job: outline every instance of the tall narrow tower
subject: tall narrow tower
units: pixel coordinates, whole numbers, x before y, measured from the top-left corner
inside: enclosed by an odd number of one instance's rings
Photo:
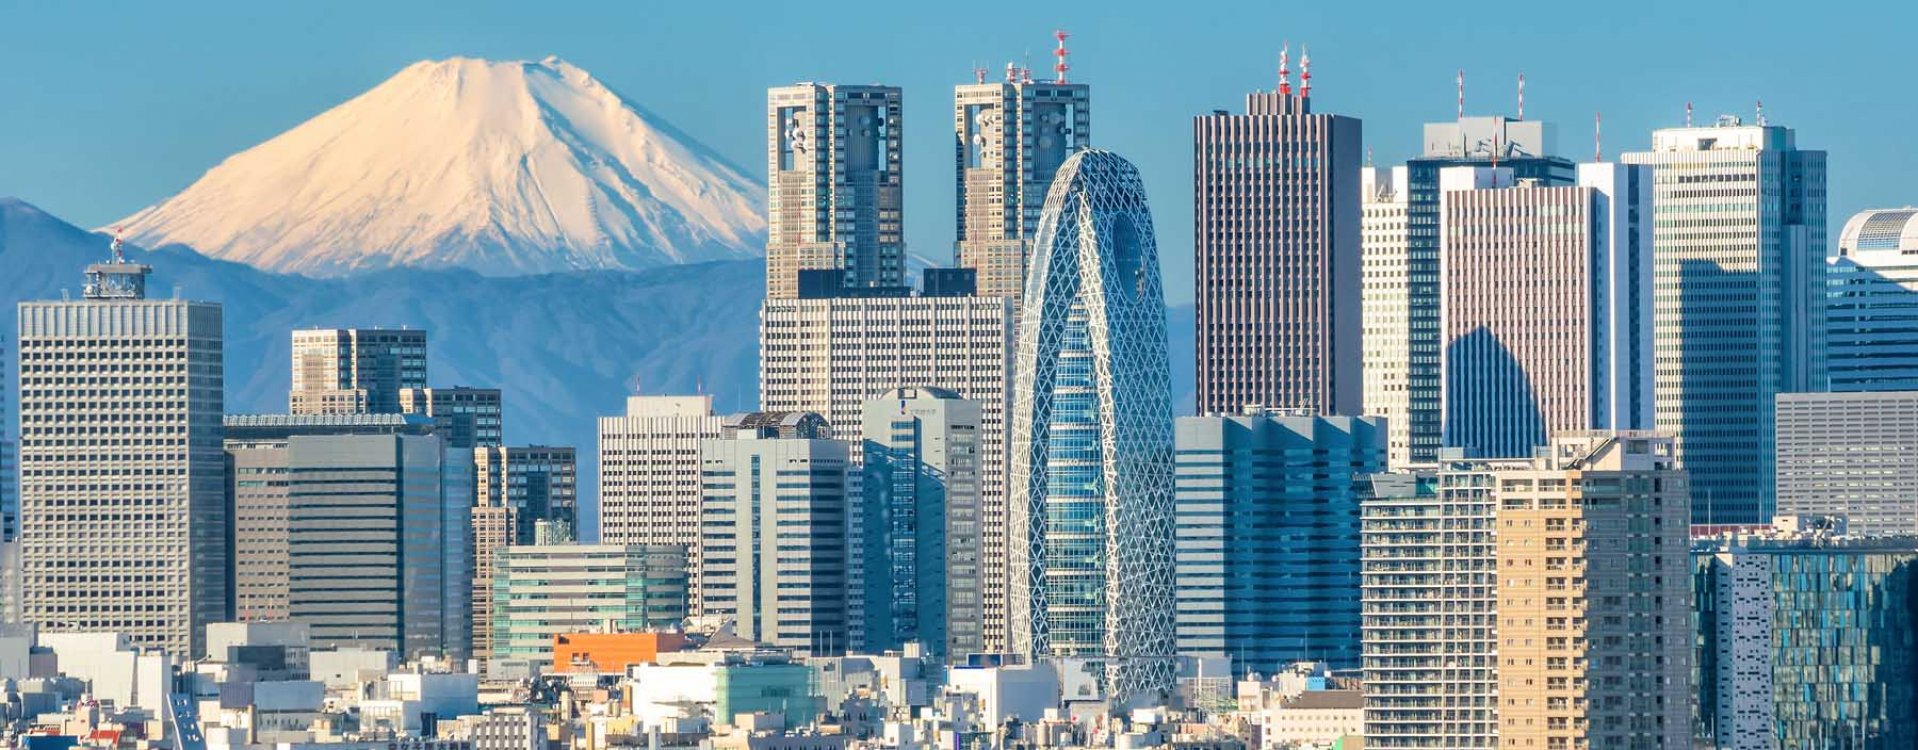
[[[1090,135],[1090,90],[1087,84],[1031,80],[1009,65],[1005,80],[955,86],[954,111],[958,242],[954,245],[956,265],[976,270],[979,295],[1011,298],[1016,308],[1023,291],[1035,233],[1047,192],[1060,165],[1072,153],[1088,146]]]
[[[1217,111],[1194,118],[1196,365],[1197,407],[1201,413],[1234,413],[1249,405],[1309,410],[1322,414],[1358,415],[1362,411],[1360,279],[1361,123],[1357,118],[1311,112],[1309,58],[1302,60],[1303,78],[1299,91],[1292,90],[1283,57],[1279,90],[1247,95],[1245,115]]]
[[[203,654],[205,624],[228,618],[226,473],[223,446],[223,327],[221,307],[216,303],[147,299],[148,265],[127,261],[116,238],[112,260],[87,267],[84,299],[19,303],[21,448],[21,619],[51,631],[118,631],[138,645],[161,648],[183,659]]]
[[[1087,149],[1068,157],[1050,191],[1038,232],[1018,338],[1010,484],[1009,607],[1013,649],[1031,656],[1082,657],[1100,665],[1107,697],[1120,704],[1164,694],[1173,684],[1173,437],[1163,295],[1155,237],[1143,186],[1135,167],[1113,153]]]
[[[768,90],[769,235],[767,253],[768,299],[798,298],[801,271],[842,271],[836,285],[847,287],[895,287],[904,284],[904,260],[901,137],[901,90],[892,86],[803,83]]]

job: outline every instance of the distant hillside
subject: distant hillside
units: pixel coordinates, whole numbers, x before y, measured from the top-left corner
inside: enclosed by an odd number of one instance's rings
[[[487,278],[468,271],[388,270],[335,280],[272,274],[236,263],[214,260],[177,247],[155,252],[132,250],[131,256],[156,267],[151,292],[225,303],[228,412],[283,412],[290,379],[288,331],[302,327],[410,326],[430,331],[429,375],[434,384],[495,386],[504,389],[508,441],[574,445],[582,451],[582,491],[590,496],[596,488],[596,417],[618,413],[635,386],[649,393],[712,392],[721,411],[751,410],[757,401],[757,312],[763,294],[763,264],[757,261],[714,262],[638,271],[605,271]],[[84,265],[107,257],[107,237],[79,229],[19,200],[0,198],[0,327],[10,342],[16,328],[14,302],[80,293]],[[1186,414],[1192,405],[1192,307],[1180,306],[1168,310],[1175,408]],[[12,349],[8,347],[6,385],[12,390]]]

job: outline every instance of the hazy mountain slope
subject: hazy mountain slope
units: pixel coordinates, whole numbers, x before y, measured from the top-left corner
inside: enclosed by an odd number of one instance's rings
[[[132,249],[129,255],[155,267],[150,294],[220,301],[225,305],[228,412],[283,412],[290,379],[288,332],[296,327],[408,326],[430,330],[430,377],[433,383],[496,386],[504,389],[508,441],[576,445],[589,460],[582,488],[590,492],[596,472],[590,461],[596,438],[596,417],[618,413],[636,381],[650,393],[689,393],[702,386],[726,410],[747,410],[756,402],[757,312],[763,286],[763,264],[756,261],[709,263],[632,272],[599,272],[496,278],[463,271],[391,270],[342,279],[317,279],[273,274],[176,249],[148,252]],[[17,300],[58,299],[65,290],[78,297],[86,263],[106,258],[107,238],[69,225],[21,201],[0,198],[0,297],[7,341],[14,339]],[[5,359],[11,373],[13,348]]]
[[[502,62],[458,58],[413,64],[375,88],[271,139],[226,159],[182,192],[121,221],[131,242],[148,248],[181,243],[208,255],[273,271],[332,276],[390,267],[463,268],[487,275],[516,275],[587,269],[641,269],[665,264],[754,257],[762,253],[766,228],[764,187],[688,136],[564,61]]]
[[[757,313],[763,290],[763,264],[753,261],[696,264],[634,272],[595,272],[495,278],[464,271],[390,270],[343,279],[321,279],[266,273],[241,264],[209,259],[180,248],[148,253],[135,248],[129,254],[156,267],[151,294],[220,301],[225,305],[228,412],[283,412],[289,380],[289,330],[300,327],[411,326],[429,330],[431,380],[436,384],[502,387],[510,442],[574,445],[582,450],[582,492],[595,492],[596,417],[618,413],[635,384],[650,393],[712,392],[721,411],[751,410],[757,402]],[[76,228],[23,202],[0,197],[0,331],[5,331],[7,403],[12,404],[16,301],[79,295],[84,265],[107,257],[107,237]],[[1189,414],[1192,402],[1192,308],[1186,304],[1167,311],[1175,410]]]

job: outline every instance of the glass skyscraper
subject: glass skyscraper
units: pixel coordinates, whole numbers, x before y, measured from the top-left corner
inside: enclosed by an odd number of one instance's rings
[[[1351,594],[1360,587],[1360,480],[1385,469],[1387,425],[1377,417],[1324,417],[1278,410],[1247,409],[1245,414],[1181,417],[1176,423],[1176,631],[1180,654],[1226,654],[1240,667],[1271,675],[1293,661],[1323,661],[1335,668],[1357,668],[1360,661],[1360,600]]]
[[[1100,664],[1105,697],[1113,701],[1150,700],[1173,682],[1172,549],[1173,436],[1163,294],[1154,230],[1137,168],[1111,152],[1087,149],[1068,158],[1053,181],[1040,224],[1020,322],[1012,420],[1011,523],[1009,607],[1014,650],[1030,655],[1088,657]]]

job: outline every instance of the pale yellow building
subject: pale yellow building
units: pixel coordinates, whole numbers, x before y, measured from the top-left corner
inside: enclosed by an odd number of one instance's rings
[[[1691,599],[1688,545],[1690,510],[1687,474],[1677,466],[1672,439],[1647,432],[1585,432],[1559,435],[1526,466],[1505,465],[1496,470],[1498,747],[1533,750],[1574,750],[1591,747],[1684,748],[1690,747]]]

